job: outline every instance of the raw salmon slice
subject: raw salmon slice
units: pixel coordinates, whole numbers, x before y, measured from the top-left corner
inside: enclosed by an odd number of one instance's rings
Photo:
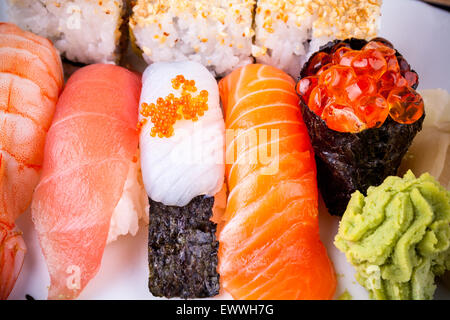
[[[46,259],[51,280],[49,291],[49,299],[75,299],[98,271],[107,239],[112,214],[121,196],[131,161],[137,152],[138,134],[136,129],[138,113],[138,104],[141,86],[140,77],[121,67],[110,65],[90,65],[79,70],[70,78],[58,102],[54,119],[47,136],[44,155],[43,173],[34,195],[32,205],[32,214],[43,252]]]
[[[335,291],[336,281],[334,270],[319,236],[318,215],[318,194],[314,156],[309,137],[299,109],[294,80],[283,72],[271,66],[259,65],[249,65],[235,71],[220,81],[219,87],[226,117],[226,129],[234,134],[227,141],[227,160],[226,174],[229,193],[226,211],[222,218],[224,225],[219,237],[219,270],[223,286],[235,299],[331,299]],[[257,136],[252,145],[251,138],[240,143],[243,136]],[[250,161],[251,157],[244,157],[257,154],[257,161]],[[270,155],[264,162],[261,155]]]

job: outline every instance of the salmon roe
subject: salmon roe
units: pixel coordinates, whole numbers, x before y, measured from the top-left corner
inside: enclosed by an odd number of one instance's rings
[[[410,66],[402,56],[398,55],[392,45],[384,39],[378,38],[369,42],[360,50],[352,50],[349,44],[342,42],[337,43],[328,53],[324,52],[316,53],[310,60],[303,73],[304,77],[297,84],[297,92],[310,109],[324,120],[329,128],[337,131],[356,133],[369,128],[376,128],[381,126],[389,116],[398,123],[407,124],[413,123],[422,117],[424,110],[424,104],[422,98],[413,88],[418,82],[418,77],[416,73],[410,70]]]
[[[173,126],[177,120],[185,120],[198,121],[199,117],[203,116],[208,109],[208,99],[209,93],[205,90],[200,91],[198,95],[193,95],[198,91],[194,80],[186,80],[183,75],[178,75],[171,80],[172,88],[181,92],[178,98],[172,93],[164,98],[161,97],[157,99],[156,103],[142,103],[140,113],[144,118],[138,123],[137,128],[139,130],[147,123],[149,118],[153,125],[150,134],[153,138],[157,136],[160,138],[166,137],[168,138],[174,135],[174,130]]]

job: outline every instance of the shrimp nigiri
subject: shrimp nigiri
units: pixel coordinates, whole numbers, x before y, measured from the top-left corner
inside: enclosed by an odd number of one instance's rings
[[[38,181],[42,165],[44,145],[47,132],[51,123],[57,100],[64,83],[61,60],[57,51],[48,40],[22,30],[13,24],[5,23],[0,23],[0,299],[6,299],[11,291],[20,272],[23,262],[26,249],[21,233],[15,226],[15,219],[26,210],[31,202],[33,191]]]

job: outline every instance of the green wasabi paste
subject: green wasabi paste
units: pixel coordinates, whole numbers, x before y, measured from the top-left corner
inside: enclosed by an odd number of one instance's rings
[[[356,280],[368,290],[372,299],[432,299],[436,288],[434,280],[436,276],[442,275],[446,270],[450,270],[450,192],[443,187],[428,172],[417,178],[409,170],[403,178],[390,176],[379,187],[369,187],[366,197],[357,191],[353,194],[341,221],[335,241],[336,247],[346,254],[347,259],[356,269]]]

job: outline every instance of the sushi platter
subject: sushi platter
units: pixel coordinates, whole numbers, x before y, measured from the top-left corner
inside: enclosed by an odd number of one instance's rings
[[[248,0],[218,1],[100,0],[0,0],[0,300],[45,299],[118,299],[357,300],[450,300],[450,113],[449,12],[416,0],[306,0],[296,1]]]

